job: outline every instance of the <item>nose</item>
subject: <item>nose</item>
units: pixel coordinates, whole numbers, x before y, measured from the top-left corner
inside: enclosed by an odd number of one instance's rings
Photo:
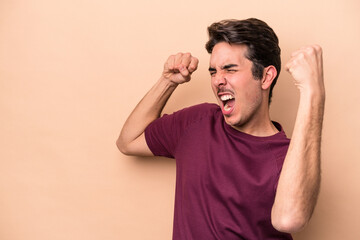
[[[214,83],[217,87],[218,86],[226,85],[227,82],[225,74],[224,74],[220,72],[218,72],[214,78]]]

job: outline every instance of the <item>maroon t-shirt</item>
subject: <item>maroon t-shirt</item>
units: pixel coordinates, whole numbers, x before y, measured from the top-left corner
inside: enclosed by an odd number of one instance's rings
[[[272,227],[271,220],[271,209],[274,201],[277,183],[282,166],[290,141],[278,123],[274,123],[279,130],[277,134],[266,137],[258,137],[239,132],[226,123],[218,105],[205,103],[184,109],[170,115],[165,115],[151,123],[145,130],[145,135],[147,143],[154,155],[167,157],[176,159],[176,186],[173,233],[173,240],[237,240],[241,239],[252,240],[259,240],[292,239],[291,235],[279,232]]]

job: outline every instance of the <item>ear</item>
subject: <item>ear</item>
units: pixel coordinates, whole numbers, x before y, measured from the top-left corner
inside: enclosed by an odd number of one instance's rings
[[[277,75],[277,71],[275,67],[272,65],[269,66],[264,68],[264,72],[262,80],[262,89],[265,90],[269,89],[273,81]]]

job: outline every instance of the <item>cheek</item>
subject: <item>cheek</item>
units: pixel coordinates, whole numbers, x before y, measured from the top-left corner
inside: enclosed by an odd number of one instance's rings
[[[260,91],[257,89],[253,89],[253,91],[247,91],[246,96],[246,102],[247,106],[249,109],[253,109],[258,107],[262,100],[262,96]]]
[[[211,88],[213,92],[215,98],[219,105],[220,105],[220,101],[221,102],[218,98],[217,95],[217,91],[218,91],[216,86],[211,82]]]
[[[210,83],[212,89],[214,92],[215,86],[213,80],[211,80]]]
[[[242,102],[249,106],[251,106],[256,105],[260,100],[261,102],[261,86],[258,84],[249,84],[246,86],[244,86],[241,96],[242,98]],[[252,81],[256,81],[258,80],[254,80]]]
[[[213,82],[211,82],[211,88],[213,92],[215,95],[216,97],[217,93],[217,89],[215,85],[214,86]]]

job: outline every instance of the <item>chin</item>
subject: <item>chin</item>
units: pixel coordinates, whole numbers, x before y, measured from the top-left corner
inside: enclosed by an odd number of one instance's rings
[[[225,122],[229,125],[233,127],[236,127],[241,126],[241,120],[237,119],[233,116],[228,117],[224,116]]]

